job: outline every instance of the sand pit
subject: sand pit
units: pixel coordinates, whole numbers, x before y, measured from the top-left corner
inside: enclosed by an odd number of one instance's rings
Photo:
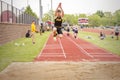
[[[120,78],[120,62],[15,62],[10,65],[4,70],[1,72],[0,73],[0,80],[119,80]]]

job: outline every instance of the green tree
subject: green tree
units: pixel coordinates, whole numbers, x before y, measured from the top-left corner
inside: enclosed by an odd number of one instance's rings
[[[27,6],[25,10],[25,14],[26,13],[36,18],[38,18],[38,17],[35,12],[33,12],[30,6]]]
[[[54,11],[50,10],[48,12],[44,14],[43,19],[44,22],[49,21],[47,20],[54,21]]]
[[[48,13],[45,13],[43,17],[43,21],[45,22],[49,20],[50,20],[51,17],[50,16]]]
[[[71,25],[73,25],[73,23],[74,19],[73,21],[74,16],[70,14],[65,14],[63,18],[65,23],[66,22],[67,22]]]
[[[72,25],[77,24],[78,24],[78,19],[81,18],[86,18],[87,17],[86,14],[65,14],[64,18],[66,22],[67,22]]]
[[[101,18],[100,19],[100,23],[99,21],[100,26],[108,26],[108,23],[111,22],[107,20],[109,19],[105,17]]]
[[[116,25],[116,23],[119,27],[120,25],[120,10],[116,10],[118,11],[115,11],[114,16],[114,20],[115,20],[114,24]]]
[[[101,11],[99,10],[95,13],[102,18],[103,16],[104,18],[104,13]]]
[[[101,19],[100,16],[96,15],[98,14],[94,14],[88,17],[89,21],[89,25],[93,26],[92,27],[96,26],[97,27],[101,25],[100,20]]]
[[[65,14],[63,18],[63,22],[67,22],[71,25],[78,24],[78,19],[81,18],[88,18],[89,22],[89,26],[112,26],[118,24],[116,25],[120,25],[120,10],[115,11],[115,13],[113,14],[110,12],[103,12],[99,10],[97,12],[89,16],[88,16],[85,14]],[[51,15],[50,10],[49,12],[44,14],[43,21],[51,20],[51,16],[49,15]],[[54,11],[53,12],[54,14]]]
[[[106,20],[105,21],[104,24],[106,21],[106,26],[112,26],[113,24],[112,13],[110,12],[104,12],[104,16],[102,21]]]
[[[79,14],[79,18],[86,18],[87,17],[86,14]]]

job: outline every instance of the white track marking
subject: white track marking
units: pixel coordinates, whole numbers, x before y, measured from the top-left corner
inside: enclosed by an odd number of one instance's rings
[[[45,55],[41,55],[41,57],[63,57],[65,55],[53,55],[55,54],[51,55],[47,55],[43,54]]]
[[[46,55],[44,56],[49,55],[60,55],[64,56],[63,53],[42,53],[45,54],[40,56],[43,56]]]
[[[67,38],[74,43],[80,50],[82,50],[83,53],[92,58],[94,57],[91,55],[81,47],[74,41],[70,38]]]
[[[49,45],[48,43],[45,48],[46,49],[61,49],[60,45],[58,43],[57,45],[51,44]]]
[[[43,50],[45,47],[51,35],[52,34],[50,34],[44,46],[41,51],[37,57],[38,59],[40,57],[43,51]]]
[[[60,44],[64,57],[66,58],[65,52],[62,45],[61,41],[58,37],[58,40]]]
[[[95,57],[108,57],[119,58],[113,55],[105,54],[107,55],[103,54],[100,54],[102,55],[92,55]]]
[[[112,55],[115,57],[120,58],[119,56],[112,53],[104,49],[93,44],[91,44],[95,47],[97,48],[95,49],[100,49],[106,52],[105,53],[105,55],[107,51],[107,54]],[[90,54],[93,55],[97,53],[95,53]],[[81,39],[79,38],[78,38],[79,40]],[[98,52],[97,54],[99,54]],[[100,52],[100,54],[101,54],[101,53]]]

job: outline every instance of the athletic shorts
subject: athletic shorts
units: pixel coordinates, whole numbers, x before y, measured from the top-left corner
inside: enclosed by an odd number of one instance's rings
[[[67,32],[70,32],[70,29],[67,29]]]
[[[115,32],[115,36],[118,36],[119,34],[119,32]]]
[[[78,33],[78,31],[76,30],[73,32]]]
[[[63,34],[61,28],[62,27],[56,27],[57,29],[57,33],[59,34]]]

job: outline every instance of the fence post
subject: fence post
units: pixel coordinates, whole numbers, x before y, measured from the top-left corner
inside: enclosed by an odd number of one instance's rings
[[[9,8],[8,10],[9,6],[8,8],[9,5],[7,3],[7,22],[9,22]]]
[[[1,8],[2,8],[1,1],[1,0],[0,1],[0,8]],[[0,10],[0,13],[2,13],[1,9]],[[1,22],[1,19],[0,17],[0,22]],[[1,14],[0,16],[1,17],[2,17]]]
[[[1,0],[0,1],[0,22],[4,22],[4,20],[9,23],[15,23],[13,22],[18,23],[27,24],[31,24],[31,21],[34,20],[35,20],[38,25],[39,23],[39,19],[36,18],[32,16],[31,15],[24,12],[20,10],[13,6],[13,0],[9,0],[11,1],[11,4],[9,4]],[[5,19],[6,18],[8,19]]]
[[[1,2],[1,23],[2,21],[2,0]]]
[[[12,16],[12,24],[13,22],[13,0],[11,0],[11,4]]]
[[[17,16],[17,7],[16,10],[16,23],[18,23]]]

